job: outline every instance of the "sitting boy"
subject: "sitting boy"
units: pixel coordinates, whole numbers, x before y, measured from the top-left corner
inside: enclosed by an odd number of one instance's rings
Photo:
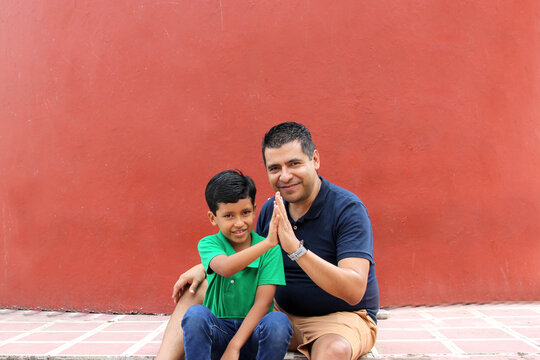
[[[189,308],[184,316],[181,324],[184,335],[185,359],[270,359],[283,360],[292,334],[292,327],[286,315],[280,312],[273,312],[273,298],[277,285],[285,285],[282,254],[278,245],[277,232],[278,214],[274,212],[266,240],[253,231],[255,216],[255,199],[256,189],[252,179],[238,171],[228,170],[215,175],[208,183],[205,193],[209,209],[208,215],[211,223],[218,226],[220,231],[216,234],[203,238],[198,245],[198,251],[207,274],[208,286],[203,305],[194,305]]]

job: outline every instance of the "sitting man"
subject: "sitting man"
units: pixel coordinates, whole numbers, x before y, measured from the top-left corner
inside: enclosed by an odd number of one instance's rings
[[[371,350],[375,343],[377,331],[376,316],[379,306],[379,294],[374,265],[372,229],[366,208],[356,195],[327,181],[318,175],[320,156],[314,145],[308,129],[301,124],[290,122],[276,125],[265,135],[262,145],[263,158],[269,181],[277,195],[264,204],[257,222],[257,232],[263,237],[267,235],[273,211],[279,211],[278,236],[283,255],[286,286],[277,289],[275,296],[275,309],[287,314],[293,326],[293,335],[289,349],[299,351],[311,359],[356,359]],[[157,359],[181,359],[184,353],[181,321],[186,309],[193,304],[202,302],[207,285],[203,265],[197,265],[180,276],[173,289],[173,299],[178,303],[172,315],[164,335]]]

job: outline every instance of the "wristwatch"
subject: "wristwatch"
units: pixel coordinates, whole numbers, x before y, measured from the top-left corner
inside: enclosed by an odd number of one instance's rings
[[[303,246],[303,240],[300,240],[300,246],[297,250],[290,254],[287,254],[288,257],[293,261],[297,261],[299,258],[307,253],[307,249]]]

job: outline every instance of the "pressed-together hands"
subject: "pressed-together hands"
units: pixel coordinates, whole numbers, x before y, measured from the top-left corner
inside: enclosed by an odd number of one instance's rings
[[[264,240],[269,242],[270,248],[280,243],[284,251],[288,253],[292,253],[298,249],[300,245],[300,241],[296,237],[288,218],[283,199],[278,191],[275,195],[274,207],[267,238]],[[195,294],[199,286],[205,279],[206,275],[205,270],[202,264],[198,264],[180,275],[173,288],[172,298],[176,305],[181,297],[187,293]]]
[[[300,246],[300,241],[297,239],[292,227],[288,219],[286,210],[283,199],[278,191],[275,196],[274,207],[274,213],[278,215],[277,233],[279,241],[284,251],[289,254],[295,252]]]

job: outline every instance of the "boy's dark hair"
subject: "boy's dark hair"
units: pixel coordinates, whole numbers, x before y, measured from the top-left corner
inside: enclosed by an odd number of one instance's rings
[[[250,177],[245,175],[240,170],[236,169],[234,170],[225,170],[213,176],[206,186],[205,195],[208,206],[211,212],[215,215],[220,203],[234,203],[242,199],[250,198],[253,205],[255,203],[256,189],[254,182]]]
[[[294,122],[286,122],[273,126],[265,135],[262,144],[262,152],[264,164],[266,165],[265,150],[267,148],[278,148],[287,143],[298,140],[301,143],[302,151],[309,157],[310,161],[313,157],[313,154],[316,148],[312,140],[310,132],[304,125]]]

